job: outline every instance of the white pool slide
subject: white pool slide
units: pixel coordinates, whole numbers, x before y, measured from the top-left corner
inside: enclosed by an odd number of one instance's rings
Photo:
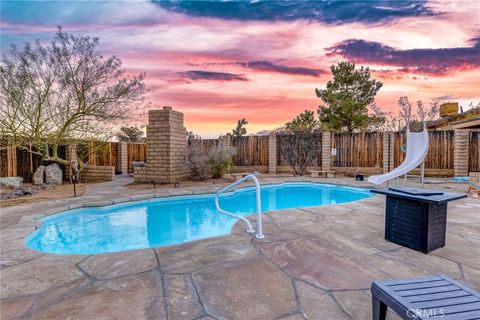
[[[423,131],[419,132],[411,132],[407,127],[407,137],[406,156],[404,160],[401,165],[389,172],[381,175],[376,175],[368,177],[368,182],[379,185],[385,182],[398,177],[405,175],[409,172],[415,169],[422,164],[428,152],[429,146],[429,137],[428,130],[424,127]],[[423,180],[423,167],[422,169],[422,182]]]

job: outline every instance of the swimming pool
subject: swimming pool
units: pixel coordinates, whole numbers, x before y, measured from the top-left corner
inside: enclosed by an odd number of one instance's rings
[[[229,234],[234,223],[239,220],[216,211],[213,194],[203,195],[179,196],[124,203],[102,207],[74,209],[43,218],[41,226],[25,241],[29,248],[40,251],[59,254],[94,254],[172,245],[211,237]],[[286,183],[277,185],[261,186],[262,211],[266,212],[275,210],[344,203],[371,197],[370,192],[365,189],[313,183]],[[222,208],[236,214],[247,215],[256,212],[255,188],[247,187],[228,194],[222,194],[219,201]]]

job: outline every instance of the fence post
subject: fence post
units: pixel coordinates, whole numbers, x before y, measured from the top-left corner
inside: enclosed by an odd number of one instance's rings
[[[393,132],[384,132],[383,135],[383,149],[382,156],[383,154],[382,169],[383,173],[386,173],[390,171],[394,165],[394,139]]]
[[[269,134],[268,145],[268,170],[269,174],[276,174],[277,172],[277,141],[276,132],[275,134],[274,132]]]
[[[118,150],[117,151],[118,155],[117,156],[117,165],[118,169],[123,175],[127,175],[128,173],[128,146],[126,142],[119,142],[117,145]]]
[[[469,156],[469,129],[455,129],[454,132],[454,176],[468,176],[469,172],[468,166]]]
[[[331,170],[331,133],[327,131],[323,131],[325,132],[322,132],[322,171],[327,171]]]
[[[6,163],[7,171],[7,176],[17,176],[17,163],[16,150],[16,146],[14,145],[9,144],[7,147],[7,159]]]

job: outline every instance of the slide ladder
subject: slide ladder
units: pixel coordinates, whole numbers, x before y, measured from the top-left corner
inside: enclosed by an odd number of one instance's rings
[[[257,217],[257,231],[256,238],[260,239],[264,238],[262,227],[262,221],[260,185],[257,178],[254,174],[250,174],[223,188],[216,193],[215,198],[215,204],[218,211],[224,214],[228,215],[244,222],[247,226],[246,232],[251,233],[256,233],[252,226],[249,220],[244,217],[225,210],[221,209],[219,203],[219,196],[224,192],[228,191],[247,180],[251,180],[254,182],[256,190],[256,195]]]

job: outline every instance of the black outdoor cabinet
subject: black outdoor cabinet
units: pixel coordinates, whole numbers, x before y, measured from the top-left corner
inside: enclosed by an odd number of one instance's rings
[[[466,197],[466,194],[447,192],[441,192],[433,190],[401,187],[396,188],[372,190],[372,192],[386,195],[385,238],[388,241],[425,253],[429,252],[445,245],[447,214],[447,202]]]

